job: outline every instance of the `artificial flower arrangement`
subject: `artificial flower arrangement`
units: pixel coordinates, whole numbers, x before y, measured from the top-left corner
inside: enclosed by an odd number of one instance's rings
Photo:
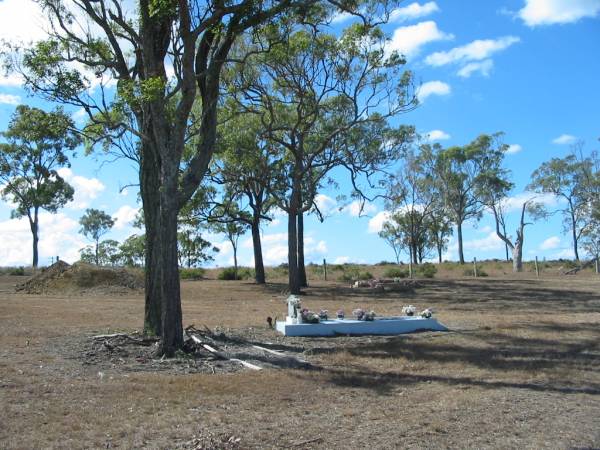
[[[364,310],[360,308],[353,310],[353,314],[356,319],[360,321],[373,321],[376,315],[374,311],[370,310],[372,311],[367,312]]]
[[[301,310],[301,314],[302,322],[304,323],[315,324],[320,322],[320,319],[318,314],[305,308]]]
[[[410,306],[404,306],[402,309],[402,314],[408,316],[412,316],[414,315],[416,311],[416,307],[412,305],[408,305]]]
[[[320,310],[319,314],[318,314],[321,321],[323,320],[327,320],[328,318],[328,310]]]
[[[343,309],[339,309],[336,313],[338,319],[344,319],[345,314]]]
[[[428,309],[423,310],[420,314],[421,317],[426,318],[431,318],[434,311],[430,308],[426,308]]]

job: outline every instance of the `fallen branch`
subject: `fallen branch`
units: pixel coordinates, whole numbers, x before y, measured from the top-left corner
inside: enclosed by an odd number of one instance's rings
[[[318,437],[316,438],[315,438],[303,441],[293,443],[288,447],[296,447],[312,443],[320,441],[324,440],[323,439],[322,437]]]
[[[226,355],[207,344],[203,343],[198,337],[191,333],[187,333],[188,335],[193,341],[221,359],[230,361],[237,362],[250,369],[255,370],[262,370],[262,367],[258,366],[236,358],[230,358]]]
[[[595,263],[598,258],[593,258],[593,259],[585,263],[566,272],[563,274],[568,275],[575,274],[579,271],[584,269],[590,266],[594,263]]]

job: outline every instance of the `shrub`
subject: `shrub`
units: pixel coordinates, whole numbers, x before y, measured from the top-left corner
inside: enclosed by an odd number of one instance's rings
[[[197,280],[202,279],[205,273],[205,269],[201,268],[181,268],[180,271],[180,278],[183,280]]]
[[[487,277],[489,276],[487,272],[486,273],[482,267],[478,265],[477,268],[477,276],[480,277]],[[463,270],[463,276],[474,276],[474,272],[472,267]]]
[[[363,272],[359,272],[358,277],[356,277],[360,280],[369,280],[373,279],[373,276],[371,272],[367,271]]]
[[[12,268],[11,268],[8,275],[21,276],[25,275],[25,271],[23,266],[20,267]]]
[[[394,265],[398,264],[397,263],[389,261],[387,261],[383,260],[375,264],[377,266]]]
[[[425,263],[417,267],[417,273],[426,278],[434,278],[436,273],[437,273],[437,268],[431,263]]]
[[[229,267],[224,269],[219,273],[218,278],[220,280],[240,280],[244,279],[245,280],[250,278],[254,276],[253,272],[251,269],[244,267],[238,267],[237,274],[236,278],[236,272],[234,267]]]
[[[402,269],[397,267],[390,267],[392,268],[388,268],[384,271],[383,276],[387,278],[405,278],[409,275],[407,270]]]

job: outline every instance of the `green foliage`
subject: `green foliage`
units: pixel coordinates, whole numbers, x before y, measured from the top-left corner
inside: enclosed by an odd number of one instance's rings
[[[11,268],[8,273],[8,274],[14,276],[24,276],[25,274],[25,270],[23,266],[19,266],[21,267]]]
[[[214,260],[213,253],[219,252],[218,248],[214,246],[209,242],[203,239],[197,229],[187,227],[185,230],[178,233],[178,257],[181,266],[190,268],[198,265],[204,262]]]
[[[392,267],[388,268],[384,271],[383,276],[387,278],[405,278],[409,276],[408,270],[403,269],[396,267]]]
[[[100,237],[106,234],[113,226],[115,222],[110,215],[107,214],[103,211],[92,208],[86,209],[85,214],[80,218],[79,222],[81,226],[80,233],[92,240],[98,241]]]
[[[239,267],[236,274],[236,269],[233,267],[229,267],[224,269],[219,273],[218,278],[220,280],[245,280],[250,278],[254,276],[252,269],[243,267]]]
[[[124,266],[133,267],[143,266],[145,257],[145,236],[133,234],[126,239],[119,247],[120,257],[120,261]]]
[[[54,213],[72,199],[74,190],[58,173],[59,168],[70,166],[67,151],[74,151],[81,140],[72,132],[73,122],[60,108],[49,112],[19,104],[6,132],[0,134],[7,141],[0,144],[0,181],[2,198],[9,199],[16,204],[16,208],[12,213],[13,217],[31,216],[34,210],[41,209]]]
[[[198,280],[203,278],[205,273],[205,269],[201,268],[180,268],[179,272],[180,274],[180,278],[183,280]]]
[[[416,267],[416,272],[417,274],[422,276],[425,278],[434,278],[437,272],[437,269],[435,265],[431,263],[424,263]]]

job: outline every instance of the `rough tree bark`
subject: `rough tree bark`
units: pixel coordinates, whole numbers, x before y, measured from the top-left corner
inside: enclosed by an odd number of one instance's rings
[[[304,229],[303,212],[304,211],[300,210],[297,215],[297,251],[298,255],[297,257],[298,263],[299,281],[301,287],[308,287],[306,271],[305,265],[304,250]]]
[[[260,232],[260,217],[256,218],[256,213],[251,224],[251,229],[253,244],[254,255],[255,269],[255,280],[257,284],[265,284],[266,281],[265,276],[264,264],[263,260],[261,239]]]
[[[460,220],[458,221],[457,222],[457,234],[458,246],[459,260],[460,264],[464,264],[465,263],[463,250],[463,244],[462,225],[462,221]]]

